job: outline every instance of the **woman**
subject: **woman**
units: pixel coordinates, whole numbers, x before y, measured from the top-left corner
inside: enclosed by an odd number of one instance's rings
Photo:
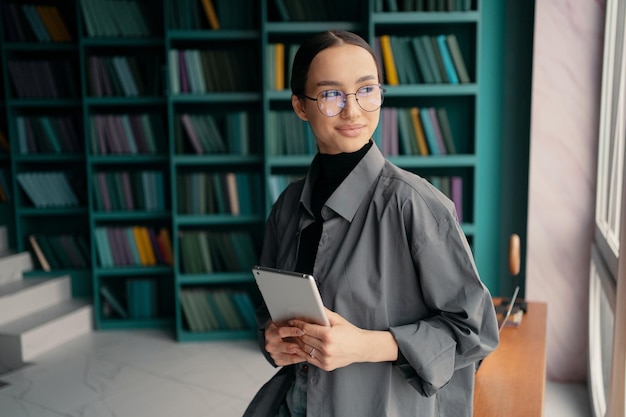
[[[467,242],[458,222],[453,203],[426,181],[387,162],[371,139],[378,123],[383,99],[381,69],[370,46],[359,36],[342,30],[317,34],[301,46],[294,59],[291,84],[292,105],[298,117],[309,122],[319,148],[305,179],[291,184],[274,204],[267,225],[260,265],[314,274],[332,326],[326,327],[295,320],[280,328],[271,321],[264,305],[257,313],[261,349],[271,364],[284,367],[258,393],[244,416],[317,416],[322,417],[373,416],[472,416],[474,365],[494,349],[498,342],[497,324],[491,296],[479,277]]]

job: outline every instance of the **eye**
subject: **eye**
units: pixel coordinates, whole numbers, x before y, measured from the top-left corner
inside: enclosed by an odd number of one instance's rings
[[[369,86],[365,86],[358,89],[357,93],[362,96],[370,94],[374,92],[378,87],[374,85],[367,85]]]
[[[322,99],[334,99],[342,96],[343,95],[341,91],[337,90],[327,90],[320,93],[319,97]]]

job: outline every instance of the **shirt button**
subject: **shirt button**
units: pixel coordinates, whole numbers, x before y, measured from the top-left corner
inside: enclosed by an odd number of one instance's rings
[[[302,372],[307,373],[308,371],[308,366],[309,365],[306,364],[302,365],[301,370]]]

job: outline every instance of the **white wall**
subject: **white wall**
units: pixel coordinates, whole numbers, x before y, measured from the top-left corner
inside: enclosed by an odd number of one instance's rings
[[[605,1],[601,0],[536,0],[532,89],[527,250],[526,267],[527,284],[526,295],[529,300],[544,301],[548,303],[547,379],[561,381],[580,381],[586,379],[588,281],[590,250],[593,229],[597,136],[599,117]]]

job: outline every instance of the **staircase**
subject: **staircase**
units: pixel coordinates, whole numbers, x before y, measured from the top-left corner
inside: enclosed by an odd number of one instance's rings
[[[37,277],[30,274],[26,279],[23,274],[34,269],[31,256],[28,252],[14,253],[5,252],[0,258],[0,374],[10,372],[36,359],[37,356],[56,348],[76,337],[91,331],[93,327],[92,308],[91,303],[85,300],[72,299],[71,277],[67,275]]]

